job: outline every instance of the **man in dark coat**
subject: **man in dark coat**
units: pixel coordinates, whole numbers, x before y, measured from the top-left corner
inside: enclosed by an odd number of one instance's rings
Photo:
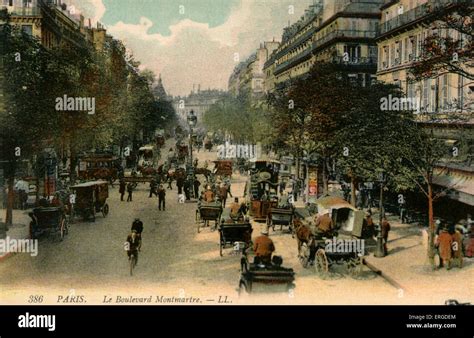
[[[155,179],[153,178],[150,183],[150,188],[149,197],[150,199],[153,195],[157,195],[156,188],[157,190],[157,184]]]
[[[121,196],[120,200],[123,201],[124,195],[126,191],[126,184],[124,180],[120,180],[119,192]]]
[[[158,194],[158,204],[159,210],[161,210],[165,211],[165,203],[166,191],[161,184],[158,189],[157,196]]]
[[[127,202],[132,201],[133,195],[132,197],[133,193],[134,187],[132,183],[130,183],[132,182],[128,183],[127,188],[128,195],[127,200]]]
[[[194,196],[197,197],[199,196],[199,188],[201,184],[199,180],[198,180],[196,176],[194,179]]]
[[[185,179],[181,175],[176,179],[176,183],[178,190],[178,194],[182,194],[183,192],[183,188],[185,184]]]

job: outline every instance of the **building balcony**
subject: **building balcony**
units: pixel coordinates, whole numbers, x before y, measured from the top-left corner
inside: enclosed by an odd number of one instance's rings
[[[294,41],[287,46],[282,49],[275,54],[275,59],[279,59],[285,55],[291,50],[297,47],[312,37],[316,30],[316,27],[312,27],[305,33],[299,37]]]
[[[311,58],[312,54],[312,50],[311,48],[307,48],[307,49],[298,54],[292,58],[286,61],[279,64],[275,66],[274,74],[277,75]]]
[[[319,49],[319,48],[327,43],[332,40],[337,39],[345,38],[352,39],[374,39],[377,35],[377,31],[371,31],[349,30],[336,30],[313,42],[313,50]]]
[[[406,25],[420,21],[432,14],[433,10],[461,3],[466,2],[466,0],[430,0],[426,3],[416,7],[385,22],[380,25],[380,35],[383,35]]]
[[[329,62],[342,65],[349,66],[355,66],[372,67],[376,67],[377,63],[377,58],[375,57],[349,57],[348,59],[342,56],[333,56],[329,61]]]
[[[38,7],[27,7],[7,6],[2,6],[0,9],[7,9],[7,12],[13,17],[36,17],[41,16],[41,9]]]

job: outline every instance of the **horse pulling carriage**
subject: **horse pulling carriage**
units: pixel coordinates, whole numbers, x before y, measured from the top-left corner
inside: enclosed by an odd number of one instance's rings
[[[335,226],[332,233],[324,235],[314,232],[306,239],[301,238],[299,229],[296,230],[297,235],[299,256],[301,264],[306,268],[313,267],[317,273],[323,276],[328,274],[332,266],[339,265],[345,265],[350,274],[354,275],[358,274],[361,270],[363,262],[363,257],[366,253],[365,241],[362,238],[362,229],[364,217],[364,212],[358,210],[341,198],[328,196],[321,198],[316,201],[317,209],[320,214],[329,213]]]
[[[239,251],[244,250],[249,247],[251,242],[252,226],[249,221],[241,217],[237,219],[231,217],[230,209],[225,209],[221,217],[221,222],[218,227],[220,238],[220,256],[223,256],[223,251],[228,245],[233,247],[235,250]]]
[[[210,221],[215,221],[215,226],[210,230],[215,230],[217,227],[223,210],[221,202],[215,201],[217,202],[199,202],[198,207],[196,211],[197,232],[200,233],[201,226],[208,227]]]
[[[291,268],[286,268],[281,266],[283,259],[278,256],[274,256],[271,264],[262,264],[258,262],[250,263],[247,255],[243,255],[241,259],[241,276],[239,282],[239,296],[244,291],[249,294],[252,293],[254,283],[259,283],[275,285],[286,285],[286,292],[288,292],[295,287],[294,283],[295,277],[295,271]]]
[[[55,234],[62,241],[68,232],[68,220],[66,216],[62,207],[42,207],[38,208],[34,208],[32,212],[28,213],[32,220],[30,223],[30,239],[36,239],[40,236],[46,233],[51,234]]]
[[[93,182],[88,182],[76,185],[71,188],[75,194],[74,213],[81,215],[84,220],[91,219],[95,221],[96,217],[96,213],[101,212],[104,218],[109,214],[109,206],[106,202],[108,197],[108,183],[104,181],[95,181]]]

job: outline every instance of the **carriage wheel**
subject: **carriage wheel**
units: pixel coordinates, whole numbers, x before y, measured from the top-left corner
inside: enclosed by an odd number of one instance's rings
[[[104,218],[107,217],[107,216],[109,212],[109,207],[107,203],[105,203],[102,209],[102,213]]]
[[[307,245],[306,243],[303,243],[300,248],[299,257],[301,263],[304,268],[307,268],[309,264],[310,253],[310,249]]]
[[[315,266],[316,270],[318,273],[323,275],[328,273],[329,271],[329,265],[325,250],[321,248],[317,250],[315,260]]]

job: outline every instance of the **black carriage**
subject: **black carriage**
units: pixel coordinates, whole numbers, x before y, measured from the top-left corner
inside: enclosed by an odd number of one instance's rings
[[[318,274],[325,275],[329,273],[331,266],[336,265],[345,265],[349,273],[354,275],[360,272],[363,262],[363,258],[367,251],[367,247],[362,237],[362,228],[364,216],[364,212],[357,209],[341,198],[329,196],[318,199],[316,202],[317,209],[320,214],[329,213],[333,221],[335,227],[332,233],[325,236],[315,232],[310,242],[301,245],[299,255],[300,261],[303,267],[307,268],[312,266]]]
[[[215,226],[210,230],[215,230],[217,227],[223,210],[221,202],[215,201],[217,202],[199,202],[196,212],[196,221],[198,234],[202,226],[207,227],[209,226],[209,221],[215,221]]]
[[[63,207],[41,207],[39,208],[35,208],[32,212],[28,213],[32,220],[30,223],[30,238],[35,239],[44,234],[55,235],[62,241],[68,232],[68,220],[64,212]]]
[[[88,182],[76,185],[71,188],[75,192],[74,214],[81,215],[84,220],[92,219],[94,222],[96,218],[96,213],[102,213],[103,217],[107,216],[109,212],[109,206],[106,202],[108,197],[108,183],[104,181],[96,181],[92,182]]]
[[[286,268],[281,266],[282,258],[278,256],[274,256],[271,264],[261,264],[257,262],[250,263],[247,256],[245,254],[241,259],[241,274],[239,282],[239,296],[245,290],[248,294],[252,293],[254,283],[260,283],[274,285],[286,285],[286,292],[288,292],[295,287],[294,283],[295,277],[295,271],[291,268]]]
[[[278,207],[274,207],[270,209],[270,210],[267,216],[267,228],[271,227],[274,232],[275,230],[275,226],[278,225],[280,226],[280,230],[283,231],[283,227],[287,226],[292,234],[294,230],[293,227],[294,209],[291,207],[284,208]]]
[[[235,219],[231,218],[229,209],[225,209],[221,217],[221,221],[218,228],[220,236],[220,256],[223,256],[223,250],[228,246],[232,246],[234,249],[236,243],[239,243],[238,248],[240,250],[244,250],[249,247],[251,242],[252,226],[248,220],[244,218]]]

